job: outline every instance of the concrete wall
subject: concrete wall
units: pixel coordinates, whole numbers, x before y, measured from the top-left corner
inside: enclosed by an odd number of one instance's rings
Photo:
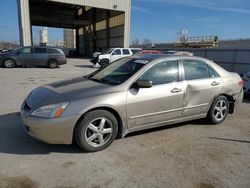
[[[76,34],[74,29],[64,29],[64,37],[65,47],[68,48],[76,48]]]
[[[18,17],[19,25],[20,43],[21,45],[26,46],[31,45],[32,41],[31,30],[30,17],[30,13],[29,4],[27,0],[17,0]]]

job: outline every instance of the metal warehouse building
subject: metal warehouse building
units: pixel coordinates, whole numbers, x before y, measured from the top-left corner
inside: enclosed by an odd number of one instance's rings
[[[19,21],[20,41],[21,45],[32,45],[32,26],[42,26],[75,29],[76,33],[76,53],[82,55],[90,55],[95,50],[101,50],[112,47],[129,47],[130,19],[131,4],[130,0],[17,0],[18,7]]]

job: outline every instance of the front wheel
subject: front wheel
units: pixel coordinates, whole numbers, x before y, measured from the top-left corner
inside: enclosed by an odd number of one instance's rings
[[[226,119],[229,109],[229,104],[227,98],[224,96],[218,96],[220,97],[216,98],[212,104],[208,113],[207,116],[208,121],[213,124],[217,124],[221,123]]]
[[[103,68],[107,66],[108,66],[109,62],[109,60],[105,59],[100,61],[101,68]]]
[[[117,135],[118,129],[118,124],[116,119],[114,115],[111,113],[107,111],[103,110],[96,110],[94,111],[88,112],[81,121],[77,126],[75,130],[74,136],[76,141],[80,148],[81,148],[85,151],[92,152],[100,151],[104,149],[110,145],[113,142]]]
[[[5,68],[14,68],[15,66],[15,61],[12,59],[6,59],[6,61],[5,59],[3,63]]]

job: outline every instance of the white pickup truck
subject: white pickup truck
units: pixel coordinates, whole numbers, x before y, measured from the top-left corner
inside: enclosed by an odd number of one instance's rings
[[[120,59],[124,57],[128,57],[131,56],[136,53],[142,51],[142,49],[138,48],[111,48],[106,51],[107,52],[101,53],[95,52],[93,55],[94,58],[91,60],[90,60],[94,65],[94,67],[102,67],[106,66],[110,63],[116,60]]]

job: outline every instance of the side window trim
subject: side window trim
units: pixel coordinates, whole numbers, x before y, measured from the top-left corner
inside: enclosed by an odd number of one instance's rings
[[[177,61],[179,73],[178,82],[182,82],[184,80],[183,75],[183,70],[184,70],[182,66],[182,64],[179,60],[175,60]]]

